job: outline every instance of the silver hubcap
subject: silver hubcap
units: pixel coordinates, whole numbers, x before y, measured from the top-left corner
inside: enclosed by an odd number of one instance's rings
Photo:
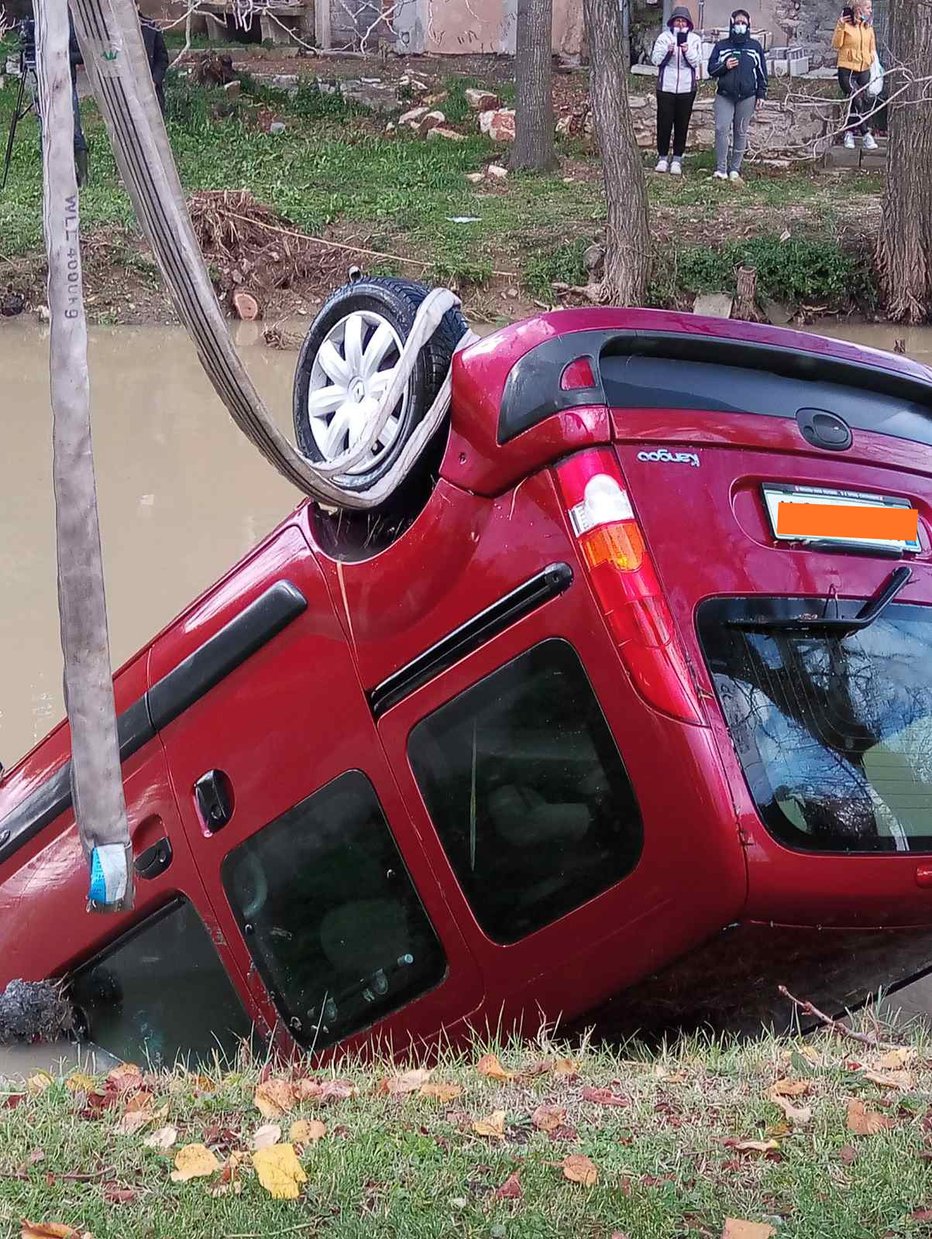
[[[401,342],[394,328],[376,312],[356,310],[333,326],[318,349],[311,372],[307,402],[310,430],[322,458],[329,462],[358,444],[374,418],[379,402],[391,380],[400,357]],[[399,404],[388,419],[372,449],[371,456],[347,471],[354,474],[369,472],[388,453],[396,439],[409,396],[406,389]]]

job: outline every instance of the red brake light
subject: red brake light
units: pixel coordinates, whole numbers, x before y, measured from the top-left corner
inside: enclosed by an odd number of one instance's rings
[[[663,594],[614,453],[605,448],[579,453],[557,467],[558,482],[593,590],[635,685],[645,700],[666,714],[690,723],[701,724],[702,714],[685,657],[676,635],[671,614]]]
[[[567,365],[563,371],[560,384],[562,391],[594,388],[596,385],[591,362],[588,357],[579,357]]]

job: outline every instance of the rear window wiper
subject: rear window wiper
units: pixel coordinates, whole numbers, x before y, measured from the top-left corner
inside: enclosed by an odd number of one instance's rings
[[[909,566],[901,566],[894,570],[888,579],[854,617],[844,618],[837,615],[808,618],[804,617],[751,619],[729,621],[727,626],[748,632],[813,633],[842,637],[867,628],[878,619],[911,579],[912,572]],[[837,598],[833,600],[837,611]]]

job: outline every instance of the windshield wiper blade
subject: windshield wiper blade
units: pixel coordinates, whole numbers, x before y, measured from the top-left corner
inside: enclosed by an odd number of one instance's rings
[[[896,568],[887,580],[854,617],[844,618],[836,616],[750,619],[729,621],[727,626],[749,632],[810,633],[843,636],[865,629],[875,622],[912,578],[912,570],[907,565]]]

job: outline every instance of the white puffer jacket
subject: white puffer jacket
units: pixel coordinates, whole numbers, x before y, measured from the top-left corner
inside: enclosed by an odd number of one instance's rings
[[[665,29],[656,40],[651,59],[653,64],[660,67],[657,90],[662,92],[681,94],[691,93],[697,89],[699,68],[702,54],[700,37],[695,31],[689,31],[685,44],[678,44],[675,33]]]

